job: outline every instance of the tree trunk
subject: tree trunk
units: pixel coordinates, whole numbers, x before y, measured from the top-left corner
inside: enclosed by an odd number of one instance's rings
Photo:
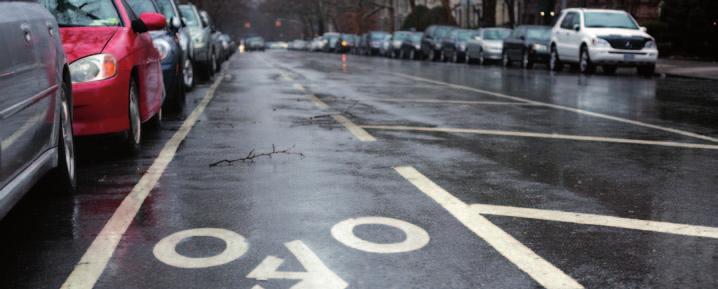
[[[483,0],[482,5],[482,18],[481,23],[482,27],[492,27],[497,25],[495,15],[496,17],[496,0]]]

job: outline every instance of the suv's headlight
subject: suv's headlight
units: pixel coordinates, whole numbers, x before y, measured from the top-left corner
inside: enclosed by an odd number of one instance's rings
[[[160,39],[155,39],[153,42],[155,48],[156,48],[160,55],[161,60],[162,60],[166,59],[169,55],[171,50],[171,44],[165,39]]]
[[[610,47],[610,43],[606,40],[601,38],[594,38],[592,42],[593,46],[600,47]]]
[[[651,40],[650,40],[645,43],[644,48],[649,48],[647,49],[656,48],[656,46],[655,41]]]
[[[115,57],[109,54],[97,54],[77,60],[70,64],[71,79],[73,83],[96,81],[107,79],[117,75],[117,62]]]

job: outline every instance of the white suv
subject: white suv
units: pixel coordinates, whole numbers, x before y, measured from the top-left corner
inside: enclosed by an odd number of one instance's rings
[[[613,74],[618,66],[630,66],[637,67],[638,73],[644,75],[652,75],[655,71],[655,66],[658,55],[655,39],[645,32],[645,28],[639,26],[633,17],[625,11],[596,9],[565,9],[552,30],[550,66],[552,70],[558,71],[562,69],[564,63],[577,64],[582,73],[593,73],[597,65],[601,65],[604,73]]]

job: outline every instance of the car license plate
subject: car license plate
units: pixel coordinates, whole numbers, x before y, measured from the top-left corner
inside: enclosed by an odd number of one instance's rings
[[[624,61],[631,61],[635,60],[635,55],[631,54],[624,54]]]

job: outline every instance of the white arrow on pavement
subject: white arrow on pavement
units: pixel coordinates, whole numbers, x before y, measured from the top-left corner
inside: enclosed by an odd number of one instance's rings
[[[290,289],[314,289],[318,288],[327,289],[343,289],[349,286],[348,284],[327,267],[303,242],[296,240],[285,244],[289,251],[293,254],[306,270],[306,272],[292,272],[278,271],[284,260],[274,256],[268,256],[251,272],[246,277],[261,280],[280,279],[301,280]]]

